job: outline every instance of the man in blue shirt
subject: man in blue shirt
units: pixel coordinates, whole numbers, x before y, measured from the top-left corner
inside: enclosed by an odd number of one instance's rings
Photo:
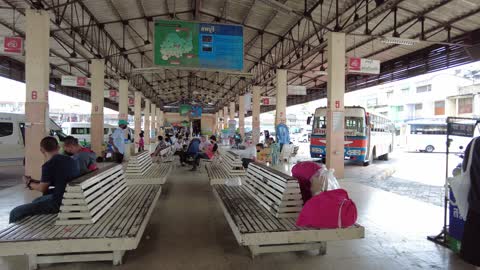
[[[76,161],[70,157],[59,154],[60,148],[57,141],[54,137],[46,137],[41,140],[40,147],[42,153],[47,161],[42,166],[42,173],[40,181],[35,180],[28,176],[23,177],[27,187],[32,190],[41,191],[44,195],[34,200],[30,203],[19,206],[13,209],[10,213],[10,223],[19,221],[26,217],[35,215],[57,213],[59,211],[67,183],[71,181],[80,174],[78,165]]]
[[[124,158],[125,148],[125,140],[124,131],[128,126],[128,122],[125,120],[119,120],[118,124],[119,128],[115,129],[115,130],[112,135],[113,144],[112,145],[114,149],[114,161],[118,163],[122,163]]]

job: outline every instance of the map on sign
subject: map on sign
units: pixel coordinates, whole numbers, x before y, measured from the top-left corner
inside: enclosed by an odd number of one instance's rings
[[[155,22],[154,53],[154,65],[214,69],[239,70],[243,70],[243,28],[237,25],[204,23],[180,21],[172,21],[158,20]]]

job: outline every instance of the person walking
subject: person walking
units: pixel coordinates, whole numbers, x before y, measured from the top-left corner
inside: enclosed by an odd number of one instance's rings
[[[139,143],[138,152],[141,152],[145,150],[144,147],[144,131],[142,130],[139,135],[140,139],[139,138]]]

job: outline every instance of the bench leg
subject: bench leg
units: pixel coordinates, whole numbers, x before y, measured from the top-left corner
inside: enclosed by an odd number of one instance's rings
[[[326,255],[327,251],[327,242],[320,242],[319,255]]]
[[[28,269],[30,270],[34,270],[38,269],[37,255],[35,254],[29,254],[28,256],[27,254],[28,260]]]
[[[123,261],[122,259],[125,252],[126,251],[120,250],[116,250],[114,251],[113,252],[113,265],[115,266],[120,265],[124,262]]]

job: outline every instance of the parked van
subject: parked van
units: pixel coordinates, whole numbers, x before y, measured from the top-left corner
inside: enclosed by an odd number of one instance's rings
[[[21,114],[5,113],[0,113],[0,163],[23,162],[25,154],[25,115]],[[62,131],[62,130],[51,118],[48,124],[49,130],[49,135],[54,136],[61,142],[67,136]]]
[[[64,134],[73,136],[78,139],[80,144],[86,146],[90,144],[91,140],[90,130],[91,124],[87,122],[64,122],[61,128]],[[112,125],[104,124],[104,142],[108,142],[108,136],[112,134],[116,127]]]

